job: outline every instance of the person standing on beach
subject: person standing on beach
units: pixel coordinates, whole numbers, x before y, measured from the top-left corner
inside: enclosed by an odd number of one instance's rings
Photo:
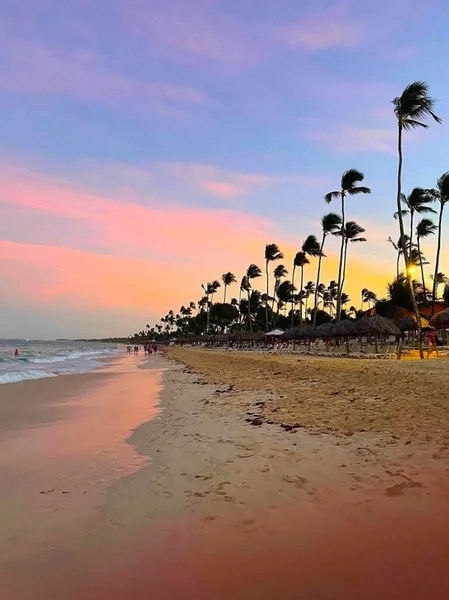
[[[437,342],[437,335],[435,331],[431,331],[428,335],[428,340],[429,346],[427,356],[428,359],[430,355],[434,350],[436,353],[438,359],[439,357]]]

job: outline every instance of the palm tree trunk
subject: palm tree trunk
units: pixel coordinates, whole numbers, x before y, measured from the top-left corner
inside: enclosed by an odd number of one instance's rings
[[[269,286],[269,279],[268,264],[268,260],[266,260],[266,289],[267,299],[265,308],[266,318],[266,332],[270,331],[269,330],[268,315],[268,306]]]
[[[224,292],[223,303],[226,303],[226,296],[227,286],[228,285],[224,284]]]
[[[409,249],[409,253],[411,256],[412,247],[413,227],[414,215],[414,211],[411,210],[410,213],[410,234]]]
[[[443,202],[440,202],[440,209],[438,227],[438,234],[436,255],[435,262],[435,268],[433,284],[433,293],[432,312],[432,316],[434,315],[435,307],[435,302],[437,299],[438,287],[437,280],[437,276],[439,268],[440,254],[441,247],[442,227],[443,210],[444,206]]]
[[[300,327],[302,326],[303,310],[303,300],[302,293],[303,287],[304,271],[304,267],[305,266],[301,265],[301,271],[300,290],[299,294],[300,306]]]
[[[305,303],[305,321],[307,322],[308,307],[309,293],[306,294]]]
[[[248,320],[250,332],[252,332],[252,325],[251,316],[250,297],[250,292],[249,288],[247,293],[248,297]]]
[[[422,284],[424,296],[425,300],[426,298],[426,292],[425,281],[424,272],[423,259],[421,254],[420,245],[420,238],[421,237],[417,236],[418,252],[418,253],[420,260],[420,267],[422,279]]]
[[[315,291],[314,300],[314,306],[313,327],[317,326],[316,325],[316,315],[318,307],[318,291],[320,276],[323,251],[325,240],[326,235],[323,231],[322,243],[321,241],[319,260],[318,258],[317,274]]]
[[[397,275],[397,279],[399,279],[400,260],[400,255],[401,257],[400,250],[398,250],[397,255],[396,267]]]
[[[294,302],[293,295],[292,293],[291,308],[291,326],[293,329],[294,325]],[[295,262],[293,263],[292,278],[292,284],[294,288],[295,271],[296,267],[296,266]]]
[[[402,146],[402,125],[398,119],[398,143],[397,147],[398,153],[397,191],[397,207],[400,230],[400,236],[406,271],[408,281],[410,290],[413,309],[417,325],[417,330],[419,349],[420,359],[424,358],[422,346],[422,333],[420,316],[411,275],[409,271],[409,257],[405,241],[405,236],[403,218],[401,210],[401,200],[402,168],[403,163]]]
[[[341,292],[342,294],[341,285],[342,274],[343,256],[344,251],[345,231],[345,211],[344,202],[345,196],[343,190],[341,193],[342,214],[341,241],[338,278],[337,299],[337,321],[340,321],[341,301]]]
[[[345,244],[343,258],[343,268],[341,285],[340,304],[340,313],[341,311],[341,296],[343,291],[343,287],[345,282],[346,271],[347,255],[348,240],[346,238],[345,240]],[[337,319],[340,320],[342,319]]]
[[[207,307],[206,326],[206,333],[208,332],[209,328],[210,314],[210,310],[209,295],[206,295],[207,301]]]

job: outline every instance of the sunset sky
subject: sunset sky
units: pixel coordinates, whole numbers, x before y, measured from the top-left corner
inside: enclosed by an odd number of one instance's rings
[[[347,291],[358,308],[360,288],[368,287],[381,296],[395,273],[395,253],[386,238],[399,236],[394,219],[396,174],[396,128],[391,102],[415,78],[427,81],[444,125],[405,135],[404,189],[408,193],[414,186],[433,187],[438,176],[448,170],[449,82],[443,63],[449,51],[447,0],[430,0],[425,4],[409,0],[347,1],[253,0],[1,0],[0,17],[0,337],[52,338],[57,337],[127,335],[158,319],[170,309],[201,298],[201,284],[231,269],[239,279],[251,261],[263,267],[264,244],[276,242],[285,253],[287,269],[307,234],[320,235],[319,217],[340,206],[324,204],[323,194],[338,187],[342,171],[353,167],[362,171],[373,194],[348,200],[347,216],[365,226],[368,242],[350,247]],[[337,279],[338,240],[330,242],[322,280]],[[449,274],[449,218],[447,214],[441,270]],[[426,256],[433,264],[435,239],[423,247]],[[315,279],[314,262],[304,277]],[[237,297],[238,285],[229,292]]]

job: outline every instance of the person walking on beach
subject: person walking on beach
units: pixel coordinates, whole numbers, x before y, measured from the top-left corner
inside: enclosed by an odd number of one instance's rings
[[[439,358],[439,356],[437,342],[437,335],[435,331],[431,331],[428,335],[428,340],[429,346],[427,356],[428,359],[430,355],[434,350],[436,353],[437,358]]]

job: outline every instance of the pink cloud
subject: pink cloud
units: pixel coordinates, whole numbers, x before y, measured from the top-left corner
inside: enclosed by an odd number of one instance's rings
[[[7,74],[0,80],[0,89],[4,90],[38,94],[67,94],[71,96],[120,106],[125,100],[139,106],[145,105],[164,112],[176,111],[181,105],[201,106],[211,103],[202,91],[192,86],[179,84],[162,83],[150,80],[133,78],[120,72],[105,69],[97,57],[86,53],[56,54],[43,46],[24,43],[10,42],[7,46],[6,54],[10,62]]]
[[[237,187],[235,184],[217,181],[204,181],[199,185],[207,192],[219,198],[225,199],[231,199],[237,196],[240,196],[244,193],[242,189]]]
[[[340,46],[345,47],[353,47],[359,45],[363,39],[365,33],[362,24],[351,18],[351,15],[340,6],[338,6],[326,12],[321,12],[317,14],[304,17],[299,23],[287,26],[280,30],[280,36],[288,45],[295,46],[311,51],[318,51]]]

